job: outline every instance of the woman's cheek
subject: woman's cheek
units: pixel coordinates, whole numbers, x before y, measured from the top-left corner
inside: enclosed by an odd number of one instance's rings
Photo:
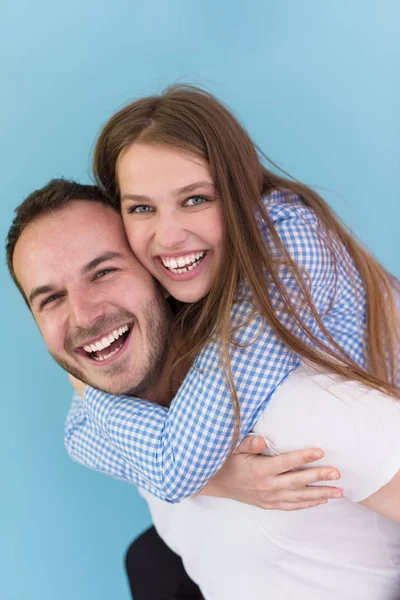
[[[132,250],[136,257],[143,266],[151,273],[155,275],[156,270],[151,256],[147,233],[143,231],[141,227],[133,228],[127,233],[129,244]]]
[[[136,256],[141,262],[144,258],[144,252],[145,248],[143,231],[141,227],[128,222],[124,222],[126,232],[129,244],[132,250]]]

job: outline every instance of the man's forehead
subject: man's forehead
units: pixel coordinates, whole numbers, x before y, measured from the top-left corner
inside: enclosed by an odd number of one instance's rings
[[[27,226],[17,243],[14,255],[14,266],[17,277],[25,289],[24,280],[27,283],[40,274],[48,276],[47,271],[51,270],[56,275],[57,266],[67,266],[72,270],[78,270],[101,254],[108,253],[118,253],[127,257],[132,256],[124,231],[121,217],[112,208],[98,202],[82,201],[75,201],[59,210],[40,216]]]
[[[40,248],[44,246],[50,255],[51,249],[54,253],[62,243],[67,244],[79,240],[85,241],[91,238],[101,240],[105,238],[113,240],[117,243],[127,243],[121,216],[112,208],[97,201],[76,200],[61,208],[39,216],[30,223],[22,233],[20,239],[17,243],[20,246],[29,246]],[[48,242],[59,240],[59,244],[55,244],[51,247]]]
[[[122,217],[114,208],[99,201],[82,200],[77,199],[70,202],[66,205],[51,212],[43,214],[33,221],[33,226],[36,222],[47,227],[51,224],[64,223],[71,223],[84,224],[88,221],[97,227],[103,227],[108,230],[114,228],[119,230],[123,229]]]

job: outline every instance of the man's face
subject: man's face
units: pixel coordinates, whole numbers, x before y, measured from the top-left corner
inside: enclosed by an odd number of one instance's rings
[[[14,255],[14,267],[17,278],[31,306],[32,312],[51,355],[65,369],[83,381],[114,394],[129,393],[138,395],[158,378],[164,362],[171,315],[160,289],[152,277],[135,258],[128,244],[120,217],[113,209],[98,202],[77,200],[58,210],[39,217],[27,226],[17,243]]]

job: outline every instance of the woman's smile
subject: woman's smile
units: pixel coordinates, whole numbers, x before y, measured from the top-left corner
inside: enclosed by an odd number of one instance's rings
[[[172,281],[180,282],[181,281],[190,281],[203,274],[209,263],[212,251],[201,251],[183,255],[155,257],[155,263],[164,276],[167,277]]]

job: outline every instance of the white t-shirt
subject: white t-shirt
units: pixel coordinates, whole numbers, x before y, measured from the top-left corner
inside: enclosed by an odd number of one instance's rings
[[[354,382],[342,382],[338,376],[320,373],[304,363],[284,381],[274,394],[253,430],[270,441],[269,455],[307,447],[321,447],[326,455],[318,464],[338,467],[342,474],[341,480],[330,483],[343,488],[345,497],[311,509],[290,512],[258,509],[232,500],[206,497],[190,498],[178,504],[168,504],[142,491],[148,502],[156,529],[168,545],[182,557],[187,572],[199,585],[206,600],[245,600],[252,598],[282,600],[400,600],[400,525],[357,504],[389,482],[400,468],[400,403]]]

